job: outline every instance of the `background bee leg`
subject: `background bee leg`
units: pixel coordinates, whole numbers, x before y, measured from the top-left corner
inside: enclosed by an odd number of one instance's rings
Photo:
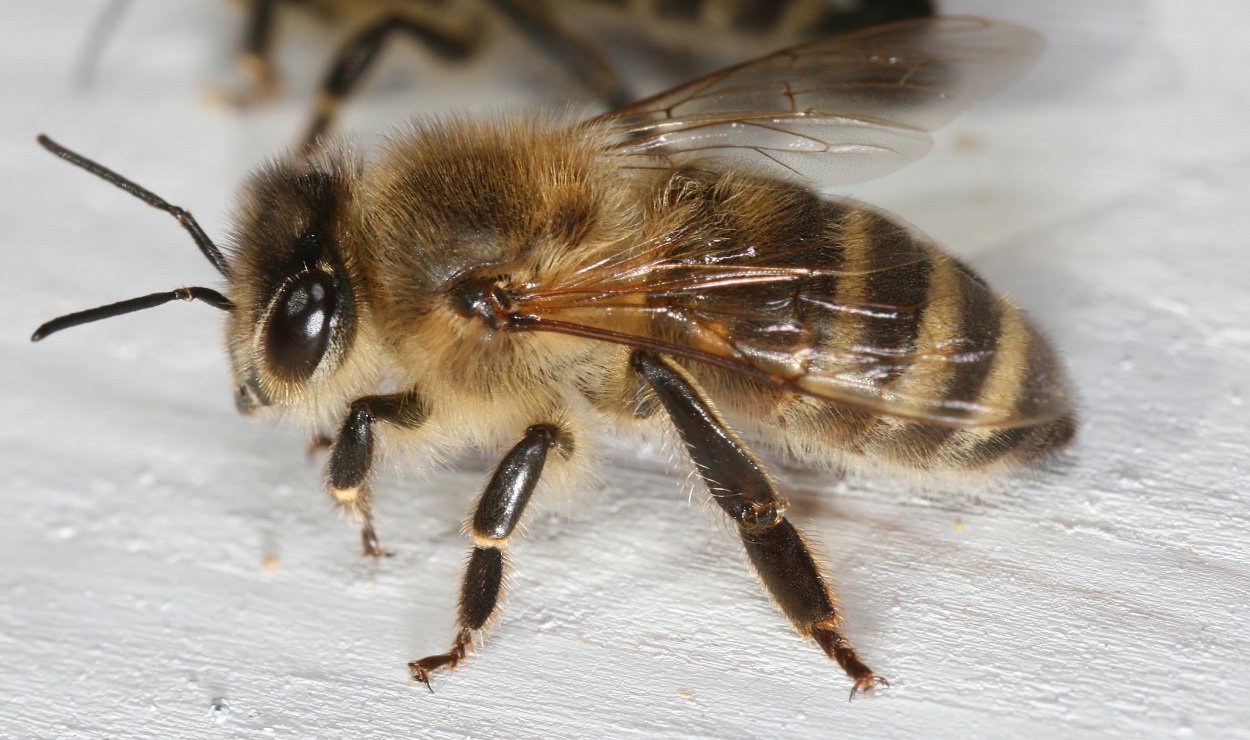
[[[333,447],[334,439],[326,434],[315,434],[309,442],[307,453],[310,459],[322,453],[329,452]]]
[[[495,612],[502,589],[507,541],[520,520],[542,473],[548,454],[559,438],[560,430],[552,424],[538,424],[528,427],[524,436],[503,458],[492,475],[475,509],[470,528],[475,544],[463,577],[457,620],[459,629],[449,652],[420,659],[409,664],[412,678],[430,687],[430,676],[438,669],[453,670],[473,647],[473,634],[485,628]]]
[[[527,39],[541,48],[555,61],[591,90],[612,110],[623,107],[633,101],[634,95],[624,87],[608,62],[597,50],[585,41],[563,29],[543,3],[532,0],[490,0]]]
[[[646,380],[668,413],[715,502],[736,522],[745,549],[760,579],[787,618],[803,636],[814,640],[855,681],[850,695],[887,683],[859,660],[847,639],[839,631],[840,618],[828,585],[797,530],[783,515],[786,503],[758,462],[746,451],[685,372],[658,355],[637,350],[631,357],[632,367]]]
[[[426,417],[425,407],[415,392],[362,397],[354,401],[332,445],[326,469],[327,486],[337,505],[362,522],[362,549],[365,556],[378,557],[384,555],[386,551],[380,546],[373,526],[371,492],[369,480],[374,460],[375,422],[382,421],[409,427],[419,426]]]
[[[441,57],[453,61],[459,61],[471,55],[478,47],[480,36],[478,31],[454,30],[448,26],[410,15],[388,15],[365,27],[342,46],[323,80],[313,120],[302,141],[301,150],[304,155],[314,151],[318,139],[332,127],[343,100],[351,93],[374,62],[385,44],[397,32],[406,33]]]
[[[247,7],[247,16],[239,65],[247,83],[247,88],[236,100],[237,105],[246,105],[267,100],[277,93],[279,81],[270,58],[270,52],[273,35],[275,10],[280,0],[249,0]]]

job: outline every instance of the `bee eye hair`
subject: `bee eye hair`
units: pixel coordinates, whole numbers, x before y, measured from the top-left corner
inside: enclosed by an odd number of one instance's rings
[[[275,375],[289,382],[298,382],[308,379],[313,373],[326,352],[335,318],[336,290],[333,278],[323,271],[313,270],[301,274],[284,284],[276,297],[265,329],[264,342],[266,360],[269,368]]]

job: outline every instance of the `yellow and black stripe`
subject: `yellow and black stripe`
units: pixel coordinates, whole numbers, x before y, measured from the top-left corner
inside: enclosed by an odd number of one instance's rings
[[[693,262],[713,244],[720,263],[756,267],[805,268],[814,272],[800,280],[776,285],[753,283],[673,295],[658,291],[651,301],[683,314],[682,323],[667,315],[656,318],[656,330],[666,341],[748,361],[750,365],[803,385],[805,375],[839,376],[862,371],[866,383],[905,396],[948,400],[975,409],[967,426],[932,423],[853,408],[808,395],[776,390],[747,377],[692,361],[685,364],[718,404],[768,437],[779,436],[802,457],[849,455],[916,469],[972,470],[1032,461],[1064,447],[1076,432],[1072,411],[1053,411],[1067,403],[1067,382],[1057,356],[1041,333],[1010,300],[994,292],[974,270],[939,250],[927,237],[897,220],[860,203],[824,197],[802,187],[741,176],[687,171],[673,174],[659,200],[663,208],[682,208],[698,226],[672,247],[667,259]]]

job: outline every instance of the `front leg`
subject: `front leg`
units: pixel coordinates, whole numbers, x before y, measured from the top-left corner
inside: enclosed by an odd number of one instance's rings
[[[453,670],[473,647],[473,635],[485,627],[495,612],[502,589],[507,541],[519,522],[541,476],[548,454],[559,438],[561,432],[551,424],[537,424],[528,428],[524,436],[500,462],[477,504],[470,529],[475,544],[464,574],[458,608],[457,633],[450,651],[411,662],[409,666],[412,678],[430,687],[430,678],[433,672],[442,669]]]
[[[745,550],[760,579],[782,611],[801,635],[815,641],[855,682],[850,696],[887,683],[860,661],[839,628],[840,617],[830,590],[798,531],[783,515],[786,503],[758,462],[753,459],[723,422],[695,384],[681,369],[656,354],[637,350],[631,357],[632,367],[646,380],[668,413],[715,502],[736,522]]]
[[[370,479],[374,461],[375,423],[386,422],[414,429],[423,423],[428,413],[424,404],[415,391],[406,393],[363,397],[354,401],[337,435],[332,443],[326,470],[326,484],[337,505],[362,523],[362,545],[365,556],[380,557],[386,552],[379,544],[373,525]]]

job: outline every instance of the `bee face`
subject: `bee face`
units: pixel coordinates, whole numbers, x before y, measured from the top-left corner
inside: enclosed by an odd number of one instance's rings
[[[227,325],[227,340],[235,379],[236,405],[245,413],[269,405],[300,405],[333,379],[353,350],[359,324],[355,283],[342,256],[345,218],[351,206],[351,175],[341,167],[317,168],[304,164],[281,163],[270,166],[257,174],[244,190],[228,257],[231,300],[236,304]]]

